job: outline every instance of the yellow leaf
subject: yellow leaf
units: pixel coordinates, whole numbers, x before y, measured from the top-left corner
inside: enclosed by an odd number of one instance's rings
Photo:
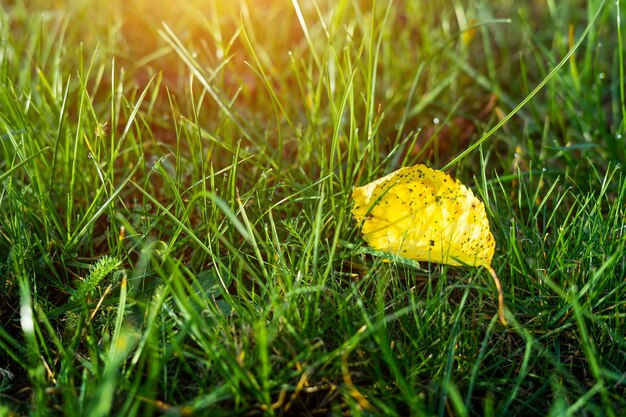
[[[495,241],[491,232],[483,203],[466,187],[443,172],[420,165],[402,168],[365,186],[355,188],[353,192],[354,205],[351,211],[362,229],[365,239],[373,248],[411,259],[459,266],[463,265],[487,267],[495,282],[499,293],[499,319],[506,324],[504,316],[504,303],[500,282],[491,266],[491,262],[495,249]]]

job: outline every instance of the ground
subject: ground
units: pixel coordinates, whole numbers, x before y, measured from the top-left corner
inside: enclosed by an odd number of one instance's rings
[[[86,0],[8,1],[0,11],[0,415],[166,415],[617,416],[626,413],[625,232],[626,181],[623,174],[626,103],[624,85],[623,1],[402,1],[192,1],[154,6],[142,0],[112,1],[103,6]],[[369,247],[351,214],[353,190],[403,167],[420,163],[450,173],[483,202],[496,249],[491,264],[503,284],[507,324],[498,321],[498,293],[486,268],[441,265],[407,259]]]

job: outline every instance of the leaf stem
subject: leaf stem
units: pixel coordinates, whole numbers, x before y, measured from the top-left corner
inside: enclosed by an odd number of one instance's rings
[[[504,326],[508,325],[505,316],[505,308],[504,297],[502,288],[501,283],[495,271],[491,265],[485,265],[486,268],[490,273],[495,283],[498,293],[498,313],[500,321]]]

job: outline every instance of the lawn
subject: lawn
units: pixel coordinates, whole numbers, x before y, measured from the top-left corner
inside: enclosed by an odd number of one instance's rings
[[[310,0],[193,0],[162,5],[142,0],[87,1],[13,0],[0,4],[0,416],[274,416],[626,416],[626,154],[624,1]],[[403,167],[420,163],[444,171],[468,187],[483,202],[496,245],[491,265],[503,283],[507,325],[498,320],[498,293],[488,269],[419,262],[369,247],[351,212],[353,190]]]

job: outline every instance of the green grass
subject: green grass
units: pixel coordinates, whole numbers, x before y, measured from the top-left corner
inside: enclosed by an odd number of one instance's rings
[[[32,2],[12,1],[0,8],[0,415],[135,416],[163,415],[618,416],[626,414],[626,176],[624,72],[623,2],[582,1],[422,2],[305,1],[221,2],[209,0],[149,8],[139,0],[102,5],[72,0],[59,9],[49,0]],[[448,170],[484,200],[497,244],[493,265],[504,285],[509,326],[498,323],[496,290],[487,271],[394,260],[367,248],[350,214],[351,188],[417,162]]]

